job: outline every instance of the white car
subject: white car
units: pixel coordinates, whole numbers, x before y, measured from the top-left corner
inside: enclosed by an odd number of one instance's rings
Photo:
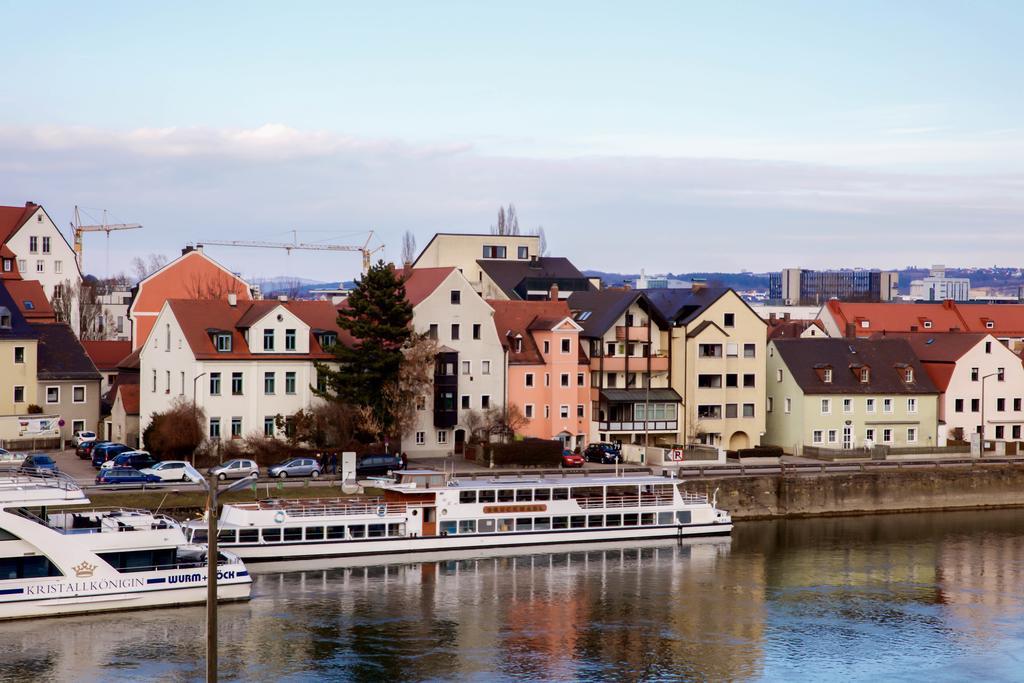
[[[151,467],[140,470],[143,474],[151,474],[157,476],[163,481],[188,481],[196,483],[203,479],[202,475],[189,463],[185,461],[161,461]]]
[[[91,442],[97,440],[97,434],[92,431],[75,431],[72,441],[75,447],[79,446],[85,443]]]

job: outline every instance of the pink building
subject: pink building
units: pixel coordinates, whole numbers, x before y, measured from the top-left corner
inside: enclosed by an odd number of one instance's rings
[[[547,439],[559,439],[569,448],[584,447],[590,430],[591,406],[589,379],[589,361],[580,343],[581,328],[572,318],[566,301],[502,301],[492,300],[487,302],[494,308],[494,324],[507,355],[507,403],[518,406],[528,421],[518,432],[526,436]]]

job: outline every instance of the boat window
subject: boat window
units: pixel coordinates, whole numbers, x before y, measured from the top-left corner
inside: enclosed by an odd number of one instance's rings
[[[569,492],[568,488],[553,488],[552,500],[569,500]]]
[[[534,530],[549,530],[551,527],[551,517],[539,517],[534,520]]]
[[[615,486],[607,486],[607,495],[609,498],[630,497],[636,497],[638,494],[638,488],[636,485],[628,486],[619,485]]]
[[[516,518],[516,531],[528,531],[532,529],[532,518]]]
[[[641,525],[653,525],[655,522],[655,513],[641,513]]]
[[[276,527],[274,528],[265,528],[261,530],[262,540],[265,542],[280,542],[281,538],[281,529]]]
[[[689,524],[691,521],[691,511],[688,510],[684,511],[680,511],[676,512],[677,522],[680,524]]]
[[[193,534],[191,540],[192,543],[201,544],[207,542],[207,529],[194,529]]]
[[[532,502],[533,498],[533,489],[517,489],[516,492],[516,502]]]
[[[503,518],[498,520],[498,532],[511,532],[514,527],[514,519],[510,518]]]
[[[441,535],[453,535],[457,533],[457,521],[445,521],[440,523],[440,527]]]
[[[603,496],[603,488],[599,486],[580,486],[572,488],[571,495],[572,499],[582,499],[597,498],[599,501]]]
[[[364,538],[366,535],[366,529],[365,525],[350,525],[349,528],[350,538]]]
[[[478,533],[493,533],[495,529],[495,519],[482,519],[478,521]]]
[[[369,531],[368,536],[376,538],[385,536],[386,530],[386,524],[368,524]]]
[[[502,489],[498,491],[498,502],[514,502],[514,490],[510,489]]]
[[[459,498],[459,502],[463,504],[475,504],[477,501],[477,491],[473,490],[469,491],[460,491]]]
[[[458,534],[469,534],[476,533],[476,520],[461,520],[458,524]]]
[[[175,548],[163,550],[147,550],[104,553],[98,553],[98,556],[119,572],[132,572],[149,571],[155,568],[174,564],[176,557]]]
[[[621,526],[621,514],[608,514],[605,518],[606,522],[606,526]]]
[[[239,542],[244,543],[254,543],[259,541],[259,530],[254,528],[247,529],[239,529]]]
[[[547,501],[551,499],[551,490],[547,488],[543,488],[541,489],[536,489],[534,493],[534,500],[539,501]]]
[[[236,543],[236,529],[226,529],[218,532],[217,539],[218,543]]]
[[[0,558],[0,580],[26,578],[37,578],[51,576],[62,576],[61,571],[44,556],[26,556],[28,557]]]
[[[673,524],[673,518],[674,516],[672,512],[658,512],[658,525],[669,525]]]
[[[603,515],[588,515],[588,527],[592,528],[597,527],[603,526]]]
[[[575,515],[570,518],[570,524],[571,528],[584,528],[586,523],[586,517],[583,515]]]
[[[655,495],[659,497],[664,497],[673,498],[673,485],[669,484],[658,484],[653,487]]]
[[[19,540],[18,537],[5,530],[0,527],[0,541]]]
[[[327,538],[333,540],[341,540],[346,538],[346,526],[329,526],[327,529]]]
[[[623,515],[623,526],[638,526],[638,513],[627,513]]]
[[[316,526],[318,527],[307,527],[305,530],[305,540],[324,540],[324,527]]]
[[[301,541],[303,537],[303,529],[300,527],[290,527],[283,530],[284,541]]]
[[[402,537],[406,535],[405,523],[390,523],[387,525],[388,537]]]
[[[561,516],[552,518],[552,529],[564,529],[568,528],[568,517],[564,516]]]
[[[491,503],[495,502],[496,498],[496,492],[493,490],[480,490],[479,493],[479,503]]]

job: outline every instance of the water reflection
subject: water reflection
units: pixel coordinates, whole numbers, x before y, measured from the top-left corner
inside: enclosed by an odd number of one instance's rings
[[[575,680],[635,679],[780,680],[962,678],[963,666],[987,679],[1013,678],[1018,672],[1015,655],[1024,644],[1021,623],[1024,556],[1024,515],[1010,511],[846,518],[741,524],[731,540],[595,547],[486,557],[464,557],[380,566],[342,566],[256,575],[252,602],[224,607],[221,618],[222,670],[225,680]],[[203,672],[203,609],[185,609],[0,624],[0,680],[200,680]]]

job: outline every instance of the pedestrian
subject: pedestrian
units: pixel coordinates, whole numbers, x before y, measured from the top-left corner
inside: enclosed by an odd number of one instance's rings
[[[408,458],[407,453],[403,451],[400,456],[401,464],[401,469],[408,469]]]
[[[332,474],[337,474],[337,453],[332,451],[329,456],[330,470]]]

